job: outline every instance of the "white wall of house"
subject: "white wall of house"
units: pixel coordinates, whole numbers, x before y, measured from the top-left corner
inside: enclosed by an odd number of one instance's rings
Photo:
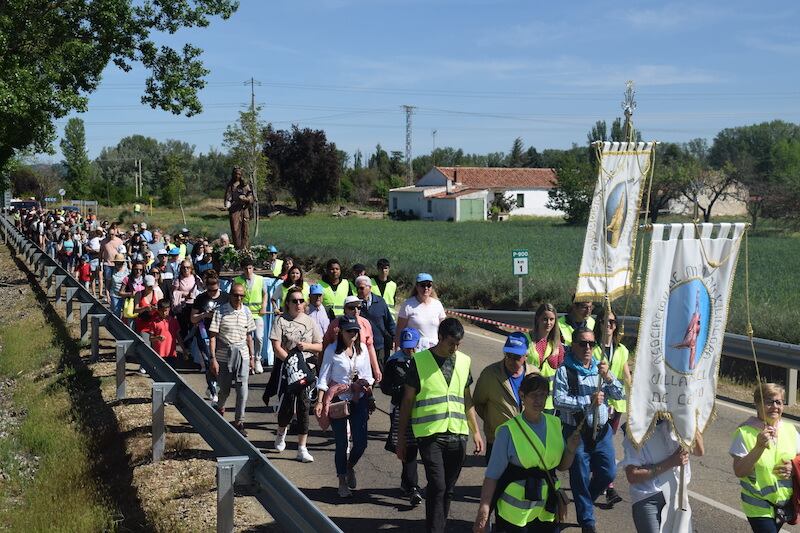
[[[421,217],[425,214],[423,210],[425,207],[423,203],[424,194],[423,191],[389,191],[389,212],[392,213],[399,210],[407,212],[412,211],[417,215]]]
[[[457,218],[457,204],[458,198],[453,197],[449,198],[434,198],[428,199],[426,203],[430,202],[432,209],[430,213],[426,213],[426,217],[434,220],[445,221],[451,220],[456,222]]]
[[[527,189],[525,190],[506,190],[501,193],[505,196],[510,196],[517,201],[517,206],[508,213],[512,216],[525,215],[529,216],[558,217],[563,216],[563,212],[545,207],[549,198],[547,189]],[[491,194],[491,199],[493,199],[495,194],[502,192],[494,189]],[[523,201],[522,207],[519,202],[520,194]]]

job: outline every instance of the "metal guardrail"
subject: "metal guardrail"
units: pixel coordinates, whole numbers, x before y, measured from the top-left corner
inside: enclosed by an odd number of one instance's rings
[[[787,372],[786,384],[787,396],[787,403],[791,405],[797,402],[798,381],[797,377],[800,366],[800,345],[759,338],[753,340],[759,363],[785,368]],[[523,311],[456,309],[451,310],[456,312],[493,320],[517,326],[532,328],[534,313]],[[754,361],[748,336],[725,332],[722,349],[722,355],[746,361]],[[640,318],[631,316],[620,316],[619,318],[625,329],[625,337],[637,340]]]
[[[46,282],[48,294],[54,296],[56,302],[66,301],[68,322],[79,315],[81,323],[81,339],[85,341],[91,337],[93,357],[99,355],[99,328],[103,326],[116,341],[117,371],[117,398],[125,398],[125,363],[127,355],[137,357],[153,381],[153,460],[158,461],[163,456],[164,444],[163,406],[165,402],[171,402],[212,448],[218,459],[217,470],[218,493],[217,530],[227,532],[233,530],[233,485],[245,485],[253,488],[254,495],[278,524],[285,528],[307,533],[328,532],[341,533],[340,529],[279,471],[260,452],[184,381],[182,377],[162,359],[133,331],[89,293],[85,288],[53,259],[18,231],[7,216],[0,215],[0,225],[6,241],[27,261],[33,274],[39,276],[41,282]]]

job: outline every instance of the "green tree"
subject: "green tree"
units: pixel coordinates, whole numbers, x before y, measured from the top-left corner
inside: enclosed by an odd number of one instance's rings
[[[169,153],[164,156],[162,177],[161,204],[173,207],[179,205],[183,209],[183,204],[182,200],[185,189],[185,170],[187,163],[184,157],[179,152]]]
[[[519,168],[525,166],[526,160],[524,145],[521,138],[517,137],[514,141],[505,166],[512,168]]]
[[[85,112],[89,95],[98,88],[103,70],[111,63],[128,72],[137,62],[150,72],[144,87],[143,103],[175,113],[198,114],[202,108],[197,94],[205,85],[204,77],[208,74],[200,59],[201,50],[187,43],[179,51],[167,46],[156,46],[150,32],[175,34],[182,27],[207,27],[210,16],[229,18],[239,6],[235,0],[177,0],[166,2],[151,0],[71,0],[55,2],[24,0],[5,0],[0,6],[0,150],[0,169],[19,151],[30,147],[35,153],[48,151],[55,136],[54,121],[76,110]]]
[[[59,144],[64,158],[62,162],[66,169],[66,179],[68,187],[68,192],[71,197],[83,198],[89,193],[89,183],[92,176],[92,168],[87,154],[84,123],[82,119],[74,117],[69,119],[65,127],[64,135]]]
[[[268,206],[272,205],[276,198],[274,188],[268,187],[270,170],[268,158],[263,150],[263,144],[267,125],[259,120],[261,105],[252,109],[239,112],[239,118],[237,122],[228,126],[223,135],[223,144],[228,150],[233,163],[241,167],[244,175],[249,179],[253,185],[255,200],[255,213],[259,212],[259,194],[263,193],[264,198]],[[258,231],[258,226],[256,222],[256,236]]]
[[[532,146],[528,148],[525,154],[525,161],[524,166],[528,168],[542,168],[543,164],[543,159],[540,153]]]
[[[558,177],[558,185],[548,192],[549,197],[547,207],[564,212],[564,219],[570,224],[579,225],[587,222],[594,191],[596,175],[589,157],[590,149],[576,145],[568,150],[546,150],[542,153],[545,167],[555,169]]]

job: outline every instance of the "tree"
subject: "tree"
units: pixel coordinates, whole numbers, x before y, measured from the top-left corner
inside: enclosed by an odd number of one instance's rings
[[[523,141],[519,136],[514,141],[507,161],[506,166],[510,168],[519,168],[525,166],[526,160]]]
[[[591,149],[574,145],[570,150],[547,150],[543,152],[544,165],[549,168],[555,168],[558,178],[558,182],[555,187],[547,192],[549,197],[547,207],[564,212],[564,219],[570,224],[576,225],[587,223],[594,191],[596,174],[590,162],[589,154]]]
[[[176,0],[172,2],[119,0],[40,2],[28,0],[5,0],[0,9],[0,133],[0,169],[19,151],[31,147],[34,152],[47,152],[55,135],[54,121],[76,110],[85,112],[89,94],[97,89],[104,69],[111,63],[128,72],[137,62],[150,72],[144,88],[143,103],[175,113],[198,114],[202,109],[197,93],[205,86],[204,78],[208,73],[200,59],[201,50],[187,43],[179,52],[168,46],[157,46],[151,37],[151,32],[176,33],[181,27],[207,27],[210,17],[229,18],[239,6],[235,0]]]
[[[690,167],[689,161],[690,157],[684,147],[675,143],[663,143],[656,154],[657,160],[652,176],[652,184],[650,188],[650,203],[648,208],[647,201],[648,190],[643,190],[642,203],[642,209],[648,209],[651,223],[655,224],[661,211],[669,207],[670,202],[678,198],[686,182],[686,173]],[[643,187],[648,186],[644,182]]]
[[[60,143],[61,150],[64,157],[63,164],[66,168],[66,178],[70,197],[85,197],[89,191],[89,182],[91,178],[92,170],[86,148],[84,123],[82,119],[74,117],[69,119],[65,127],[64,135]]]
[[[185,188],[185,179],[184,170],[187,166],[187,162],[184,156],[178,152],[174,152],[165,154],[163,164],[162,180],[163,186],[161,196],[161,204],[173,207],[177,204],[183,211],[183,204],[182,199]]]
[[[535,148],[531,146],[528,149],[525,154],[525,159],[524,166],[528,168],[543,168],[543,159],[541,155]]]
[[[244,175],[251,181],[254,193],[256,219],[255,234],[258,234],[257,215],[259,211],[259,193],[263,192],[267,204],[272,205],[276,198],[274,187],[268,187],[270,169],[268,160],[262,148],[265,132],[267,125],[259,120],[261,105],[245,111],[239,111],[239,119],[236,123],[229,125],[223,135],[223,145],[228,149],[234,164],[240,166]]]
[[[329,201],[336,193],[336,188],[339,178],[340,167],[335,144],[327,142],[324,130],[301,129],[294,125],[291,131],[283,130],[273,130],[271,125],[266,128],[263,152],[268,158],[271,171],[277,184],[288,190],[295,202],[297,210],[302,213],[307,213],[314,203]]]

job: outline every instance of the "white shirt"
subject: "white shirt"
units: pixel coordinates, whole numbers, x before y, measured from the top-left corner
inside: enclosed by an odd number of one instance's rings
[[[318,377],[317,388],[325,392],[332,384],[351,384],[353,372],[357,372],[360,379],[365,379],[369,384],[373,384],[374,380],[368,354],[367,348],[364,342],[360,344],[361,353],[352,357],[348,356],[346,352],[336,353],[336,342],[328,346],[324,353],[322,366]],[[351,392],[344,392],[338,395],[343,400],[350,400],[354,397]]]
[[[623,439],[624,459],[618,464],[618,468],[623,469],[627,466],[639,466],[651,465],[661,462],[671,455],[679,446],[678,441],[672,432],[668,420],[656,425],[655,431],[640,450],[636,450],[628,438]],[[652,495],[663,492],[667,501],[669,501],[668,493],[676,492],[679,484],[679,468],[671,468],[654,477],[640,483],[630,484],[629,490],[632,504],[642,500]],[[685,478],[687,486],[691,478],[691,470],[690,463],[686,463],[685,472]]]
[[[729,449],[729,454],[734,457],[745,457],[750,451],[746,447],[741,433],[737,431],[735,435],[736,435]],[[744,423],[754,427],[763,428],[763,422],[753,417]],[[796,432],[797,436],[796,449],[796,453],[800,455],[800,432]],[[781,428],[784,423],[782,419],[777,426],[778,433],[780,432]]]
[[[100,243],[101,239],[98,237],[94,237],[88,240],[88,248],[93,251],[95,252],[99,252],[100,250]]]
[[[446,318],[444,307],[438,299],[433,298],[429,298],[425,304],[420,303],[415,296],[407,299],[402,305],[398,314],[398,318],[407,318],[408,322],[406,327],[412,327],[418,330],[422,337],[419,344],[419,349],[424,350],[438,343],[438,329],[440,322]]]

